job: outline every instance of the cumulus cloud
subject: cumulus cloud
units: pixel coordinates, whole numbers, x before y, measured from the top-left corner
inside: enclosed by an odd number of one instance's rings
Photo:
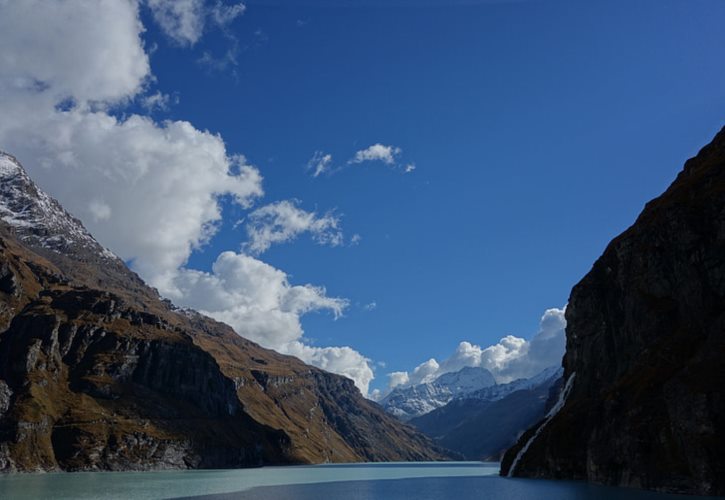
[[[305,233],[309,233],[315,242],[322,245],[337,246],[341,245],[344,240],[339,218],[329,212],[319,217],[315,212],[308,212],[298,207],[295,201],[284,200],[264,206],[250,213],[245,222],[245,226],[249,239],[244,248],[254,254],[259,254],[267,250],[271,245],[290,241]]]
[[[377,143],[365,149],[357,151],[349,163],[361,163],[367,161],[381,161],[386,164],[390,165],[394,165],[396,161],[396,157],[402,153],[402,149],[398,147]]]
[[[211,22],[221,27],[225,26],[244,13],[246,7],[241,3],[227,5],[218,0],[214,4],[203,0],[146,0],[151,11],[154,19],[165,34],[176,43],[183,46],[195,45],[202,36],[206,23]]]
[[[291,286],[284,272],[251,256],[228,251],[220,254],[209,273],[184,268],[174,276],[169,296],[181,305],[190,306],[233,326],[238,333],[267,347],[276,348],[302,337],[302,329],[299,319],[301,314],[319,310],[329,310],[338,318],[347,306],[347,300],[327,297],[324,288],[309,285]]]
[[[140,37],[142,27],[138,17],[138,4],[129,1],[71,0],[59,2],[41,0],[7,1],[0,1],[0,81],[3,105],[10,105],[20,96],[33,93],[35,103],[42,102],[43,107],[56,104],[64,99],[72,97],[84,102],[102,101],[115,103],[139,92],[150,72],[149,60],[143,49]],[[4,107],[2,123],[6,124],[18,116],[8,114]],[[10,109],[15,113],[23,103],[19,103]]]
[[[374,379],[374,373],[370,365],[370,360],[350,347],[316,347],[307,345],[302,342],[296,341],[283,348],[279,348],[281,352],[295,356],[308,363],[326,370],[346,376],[352,380],[364,396],[368,396],[369,383]]]
[[[404,371],[393,372],[388,374],[389,380],[389,388],[392,389],[399,386],[404,386],[409,385],[410,379],[408,372]]]
[[[140,103],[147,111],[151,112],[156,110],[163,111],[168,110],[172,99],[168,94],[164,94],[159,91],[155,91],[157,92],[141,97]]]
[[[400,386],[409,386],[433,381],[444,373],[455,372],[465,367],[482,367],[490,370],[498,383],[506,383],[519,378],[528,378],[551,366],[560,365],[565,348],[565,331],[566,322],[564,316],[565,309],[552,308],[545,311],[540,321],[539,330],[530,341],[511,335],[503,337],[498,343],[484,348],[466,341],[460,342],[456,350],[451,356],[440,362],[432,358],[416,367],[412,372],[394,372],[389,375],[388,391]]]
[[[345,300],[327,296],[323,287],[291,285],[285,273],[252,257],[229,252],[220,255],[210,273],[184,267],[192,251],[212,238],[221,220],[220,197],[225,196],[246,209],[263,194],[261,173],[240,155],[229,154],[222,137],[181,120],[158,122],[148,116],[118,112],[134,100],[151,108],[164,104],[164,94],[148,91],[154,79],[141,37],[144,29],[139,17],[139,2],[131,0],[27,0],[20,2],[0,0],[0,147],[18,157],[35,180],[87,226],[100,242],[128,261],[143,278],[177,303],[198,309],[232,325],[238,333],[322,367],[352,377],[364,393],[373,375],[367,359],[349,347],[316,347],[306,344],[300,322],[301,315],[324,310],[338,318],[348,304]],[[184,0],[176,1],[150,1],[149,5],[164,29],[182,44],[193,44],[203,32],[203,22],[228,23],[244,8]],[[291,238],[307,230],[321,243],[334,244],[341,236],[334,216],[318,216],[278,204],[250,218],[260,225],[257,247]],[[264,229],[264,220],[281,223],[281,228]]]
[[[348,305],[348,300],[327,296],[325,288],[310,285],[291,285],[285,273],[249,255],[225,251],[218,257],[210,273],[183,268],[173,278],[173,290],[169,294],[176,303],[194,308],[231,326],[241,335],[269,348],[292,355],[321,368],[347,376],[354,381],[363,394],[367,394],[369,383],[374,378],[369,359],[349,347],[316,347],[305,344],[300,317],[304,314],[317,311],[328,311],[336,318],[340,317]]]
[[[312,172],[312,176],[316,178],[323,173],[328,172],[332,164],[332,159],[333,159],[331,154],[327,154],[321,151],[316,151],[312,158],[308,161],[307,165],[307,169]]]
[[[60,2],[30,1],[0,3],[0,105],[4,111],[0,123],[0,145],[21,159],[37,182],[56,197],[88,226],[97,239],[127,260],[135,262],[136,270],[156,286],[163,287],[163,277],[184,263],[193,249],[203,244],[212,235],[221,215],[217,197],[228,194],[243,207],[262,194],[261,177],[257,169],[246,164],[241,156],[228,155],[222,138],[183,121],[156,122],[149,117],[133,114],[120,119],[106,110],[140,96],[151,74],[140,36],[143,28],[138,18],[138,5],[129,1],[80,0]],[[68,109],[58,106],[69,99],[75,104]]]

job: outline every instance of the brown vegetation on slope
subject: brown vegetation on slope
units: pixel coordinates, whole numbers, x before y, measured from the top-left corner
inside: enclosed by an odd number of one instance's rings
[[[0,221],[0,471],[233,467],[265,464],[395,460],[426,460],[444,458],[428,439],[384,413],[380,407],[362,397],[351,380],[311,367],[292,357],[280,355],[239,337],[227,326],[193,312],[174,309],[119,262],[76,251],[68,255],[26,244]]]

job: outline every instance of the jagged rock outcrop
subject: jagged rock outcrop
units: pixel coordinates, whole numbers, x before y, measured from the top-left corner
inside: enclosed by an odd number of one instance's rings
[[[248,466],[267,464],[440,459],[445,455],[428,439],[385,413],[379,406],[363,398],[351,380],[308,366],[295,358],[272,352],[236,335],[230,327],[196,313],[175,308],[147,286],[116,257],[94,241],[80,223],[34,186],[15,159],[0,153],[0,471],[71,470],[111,470]]]
[[[725,129],[694,158],[689,160],[678,177],[663,195],[647,204],[635,224],[612,242],[587,276],[573,289],[566,313],[567,351],[563,362],[566,380],[575,375],[566,402],[542,429],[531,428],[505,457],[501,474],[509,474],[512,462],[519,456],[513,475],[531,477],[581,479],[599,483],[696,494],[725,496]]]

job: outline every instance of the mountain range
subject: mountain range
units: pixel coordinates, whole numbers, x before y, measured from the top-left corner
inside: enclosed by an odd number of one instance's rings
[[[230,327],[195,312],[174,307],[126,267],[123,261],[97,242],[80,223],[34,184],[20,164],[10,155],[0,153],[0,471],[161,469],[168,468],[236,467],[267,464],[444,459],[448,454],[420,433],[385,413],[378,405],[362,397],[352,381],[266,349],[237,335]]]
[[[556,388],[561,379],[561,367],[544,371],[539,376],[489,388],[459,399],[454,399],[446,405],[421,416],[411,419],[409,423],[438,442],[441,446],[461,454],[467,460],[499,461],[507,449],[512,446],[523,432],[544,416],[551,390]],[[495,387],[502,388],[499,392],[489,391]]]
[[[443,374],[431,382],[427,382],[405,387],[396,387],[379,402],[386,411],[404,421],[430,412],[444,406],[452,400],[491,386],[495,386],[496,382],[492,374],[484,368],[478,367],[465,367],[458,371]]]
[[[409,423],[433,439],[443,447],[459,454],[467,460],[499,460],[503,454],[527,428],[543,417],[550,390],[561,378],[562,367],[553,366],[532,377],[519,379],[505,384],[498,384],[490,371],[481,367],[465,367],[455,372],[446,373],[429,382],[394,389],[380,402],[387,412]]]

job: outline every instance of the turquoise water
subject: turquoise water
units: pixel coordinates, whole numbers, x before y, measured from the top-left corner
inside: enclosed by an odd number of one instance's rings
[[[624,489],[600,487],[574,482],[498,478],[499,463],[475,462],[350,464],[285,467],[268,467],[255,469],[192,471],[71,473],[9,475],[0,477],[0,499],[132,499],[137,500],[152,499],[193,498],[208,500],[244,499],[249,500],[370,500],[374,499],[395,500],[469,500],[577,500],[582,498],[600,500],[667,500],[696,498],[690,496],[668,495]]]

